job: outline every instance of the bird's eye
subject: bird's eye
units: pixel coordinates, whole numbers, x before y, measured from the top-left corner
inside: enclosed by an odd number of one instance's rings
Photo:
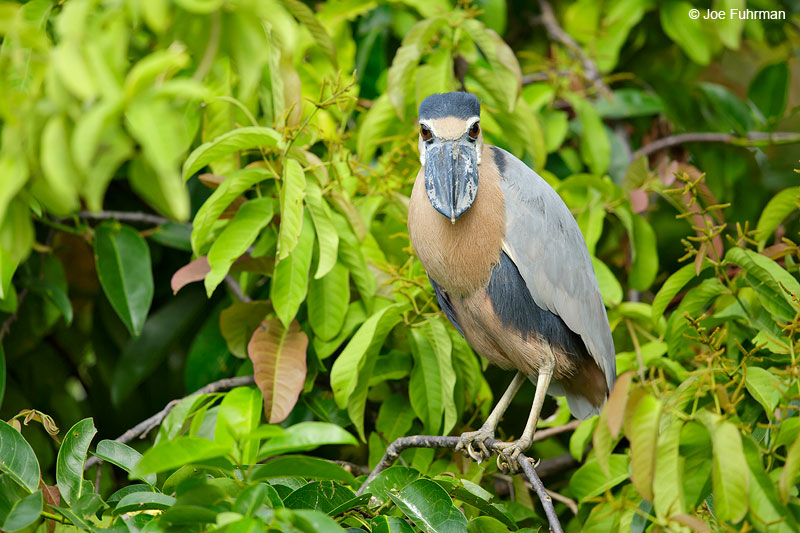
[[[472,126],[469,131],[469,135],[473,140],[477,139],[478,136],[480,132],[480,127],[478,122],[475,122]]]
[[[424,125],[421,125],[420,132],[421,138],[425,141],[432,139],[432,134],[429,128]]]

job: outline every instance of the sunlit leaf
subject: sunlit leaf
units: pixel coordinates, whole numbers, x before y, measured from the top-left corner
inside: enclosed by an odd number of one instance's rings
[[[297,313],[301,304],[306,298],[309,282],[309,276],[313,251],[314,240],[314,231],[310,219],[306,215],[300,235],[292,252],[286,257],[278,262],[275,268],[270,291],[273,306],[278,317],[284,325],[288,326]]]
[[[337,263],[323,278],[312,280],[309,286],[308,299],[308,312],[309,322],[316,335],[325,341],[331,341],[339,332],[343,325],[350,297],[349,274],[348,269]]]
[[[259,460],[282,454],[311,450],[323,445],[332,444],[339,444],[356,445],[357,441],[350,433],[335,424],[319,422],[302,422],[286,428],[283,435],[271,439],[263,444],[259,452]]]
[[[186,160],[183,166],[183,179],[186,180],[208,164],[233,152],[255,149],[261,147],[276,147],[281,148],[283,143],[280,135],[274,129],[263,127],[243,127],[224,134],[209,142],[205,143],[194,150]]]
[[[90,443],[97,431],[91,418],[86,418],[77,423],[66,432],[59,450],[56,465],[56,478],[59,490],[64,500],[71,505],[75,504],[86,491],[86,485],[83,479],[83,474],[86,457]]]
[[[131,478],[140,478],[153,473],[157,473],[173,469],[189,464],[196,463],[211,459],[222,457],[230,453],[230,446],[224,446],[203,438],[182,436],[171,440],[161,441],[145,452],[142,458],[130,472]]]

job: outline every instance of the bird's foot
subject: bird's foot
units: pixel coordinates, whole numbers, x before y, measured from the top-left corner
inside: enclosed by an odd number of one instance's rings
[[[456,446],[455,450],[459,451],[467,457],[470,457],[479,463],[488,458],[492,455],[492,451],[485,445],[485,440],[494,438],[494,432],[487,429],[482,428],[477,431],[463,433],[460,438],[460,442]]]
[[[503,473],[517,474],[521,469],[519,462],[519,456],[529,448],[531,444],[531,439],[521,439],[510,442],[502,443],[495,446],[498,453],[497,462],[498,467]]]

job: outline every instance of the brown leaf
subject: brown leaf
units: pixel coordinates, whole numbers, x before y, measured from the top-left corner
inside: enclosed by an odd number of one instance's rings
[[[252,257],[246,253],[235,261],[231,268],[231,272],[239,272],[241,271],[254,272],[266,275],[272,275],[275,263],[274,257],[268,257],[264,256],[260,257]]]
[[[210,188],[216,189],[226,178],[225,176],[217,175],[207,173],[205,174],[201,174],[197,177],[203,184]]]
[[[622,427],[624,418],[626,405],[633,375],[633,371],[628,371],[618,377],[613,389],[608,399],[606,407],[606,419],[608,427],[613,438],[617,437]]]
[[[235,198],[225,209],[219,217],[221,219],[230,219],[234,218],[239,209],[247,200],[245,197],[240,195]]]
[[[271,303],[267,301],[237,302],[220,312],[220,330],[232,354],[241,358],[247,357],[247,345],[259,324],[272,309]]]
[[[182,267],[173,274],[171,281],[171,287],[174,293],[176,293],[187,284],[198,281],[202,281],[210,270],[206,255],[199,258]]]
[[[670,520],[677,522],[690,528],[694,531],[702,533],[709,532],[710,530],[709,526],[704,522],[700,519],[694,516],[686,514],[678,514],[671,517],[670,516]]]
[[[632,208],[635,213],[640,213],[644,212],[647,208],[649,204],[649,200],[648,195],[642,188],[638,188],[630,191],[630,197]]]
[[[301,330],[298,321],[293,319],[287,331],[278,319],[270,318],[263,321],[253,334],[248,346],[248,354],[254,365],[254,378],[263,395],[265,413],[270,424],[281,422],[287,417],[296,403],[303,386],[306,375],[306,351],[309,337]]]
[[[45,503],[51,506],[60,506],[60,494],[57,485],[51,486],[47,485],[40,479],[39,486],[42,492]],[[53,533],[55,530],[56,522],[53,520],[47,520],[47,526],[49,533]]]

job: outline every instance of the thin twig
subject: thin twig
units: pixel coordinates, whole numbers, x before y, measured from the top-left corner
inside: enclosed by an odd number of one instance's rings
[[[544,26],[547,31],[549,36],[560,43],[572,53],[581,63],[585,72],[586,77],[598,90],[606,95],[611,94],[609,87],[605,84],[599,71],[595,63],[569,34],[561,28],[554,13],[551,5],[545,0],[539,0],[540,9],[542,13],[539,21]]]
[[[239,301],[244,302],[250,302],[251,298],[245,294],[238,282],[229,274],[225,278],[225,282],[234,294]]]
[[[160,424],[169,413],[179,402],[188,397],[203,394],[209,394],[242,386],[250,385],[254,383],[254,376],[241,376],[243,377],[226,378],[211,383],[183,398],[170,401],[164,408],[154,415],[131,428],[115,439],[118,442],[125,443],[129,442],[138,437],[143,438],[154,428]],[[84,471],[99,462],[98,457],[93,457],[86,461]]]
[[[572,511],[574,515],[577,515],[578,510],[576,501],[572,499],[562,495],[554,491],[548,489],[547,491],[551,498],[564,504]]]
[[[79,218],[84,219],[96,220],[115,219],[128,222],[136,222],[160,225],[170,222],[170,220],[164,217],[152,214],[139,212],[111,211],[100,211],[96,212],[86,211],[81,211],[78,215]]]
[[[17,311],[16,311],[7,317],[0,327],[0,341],[9,333],[11,327],[18,317],[18,311],[28,293],[28,289],[26,288],[19,291],[17,301]]]
[[[435,436],[417,435],[397,439],[391,444],[378,464],[372,471],[363,485],[359,489],[356,495],[361,495],[380,472],[390,467],[404,450],[411,448],[455,448],[462,439],[457,436]],[[548,494],[535,469],[531,459],[524,455],[520,454],[517,460],[519,465],[538,496],[545,510],[551,529],[554,533],[562,533],[563,531],[553,506],[552,499]],[[496,451],[498,446],[504,444],[501,440],[488,439],[483,443],[490,449]],[[535,434],[534,440],[542,440],[545,436],[535,439],[540,436]],[[547,428],[551,430],[550,435],[555,434],[552,430],[557,428]]]
[[[800,142],[800,133],[788,132],[750,132],[743,136],[738,136],[728,133],[706,132],[686,133],[678,134],[659,139],[642,147],[631,155],[632,162],[642,156],[648,156],[660,150],[685,143],[700,142],[716,142],[749,146],[754,146],[774,144],[787,144]]]

